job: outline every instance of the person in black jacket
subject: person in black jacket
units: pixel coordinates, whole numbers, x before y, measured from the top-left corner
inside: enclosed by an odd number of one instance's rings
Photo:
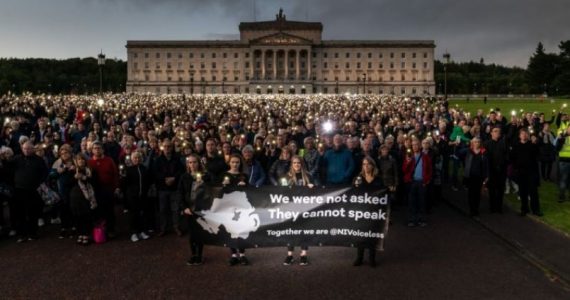
[[[149,205],[147,197],[150,182],[148,169],[142,164],[143,158],[141,152],[135,151],[130,155],[131,165],[126,168],[123,180],[123,188],[129,210],[129,214],[131,237],[131,242],[136,242],[140,239],[147,240],[149,237],[144,230],[145,225],[148,224],[146,213],[148,211],[147,206]]]
[[[362,161],[362,165],[361,172],[357,175],[353,181],[353,186],[362,189],[371,190],[375,193],[378,193],[386,188],[382,180],[382,176],[379,171],[373,158],[369,156],[365,156]],[[365,247],[369,252],[369,263],[371,267],[376,267],[376,243],[362,243],[357,246],[357,257],[353,264],[354,266],[358,266],[362,265]]]
[[[466,155],[465,162],[464,177],[467,182],[468,188],[468,198],[470,210],[470,216],[474,217],[479,215],[479,210],[481,195],[481,188],[488,180],[488,161],[485,148],[481,147],[481,138],[472,138],[470,150]]]
[[[202,159],[202,163],[205,167],[209,174],[211,174],[213,182],[214,183],[218,184],[222,182],[221,174],[229,168],[229,167],[224,160],[222,156],[218,154],[218,151],[216,147],[216,140],[210,137],[206,142],[206,154]]]
[[[501,127],[493,127],[490,132],[490,139],[484,143],[484,147],[487,152],[488,163],[489,167],[489,178],[487,186],[489,193],[490,213],[502,213],[503,201],[507,173],[508,153],[509,149],[506,142],[506,138],[502,137],[502,131]]]
[[[208,173],[206,173],[198,155],[192,154],[186,158],[186,164],[187,172],[182,175],[178,187],[178,191],[180,194],[180,207],[188,222],[189,236],[189,240],[191,252],[191,257],[186,264],[194,266],[203,264],[203,241],[201,235],[203,230],[197,221],[198,216],[195,212],[207,209],[210,197],[208,191],[207,184],[211,181]]]
[[[13,162],[15,195],[14,199],[14,214],[13,218],[18,237],[17,242],[22,242],[26,240],[32,240],[37,239],[38,220],[41,214],[42,201],[37,191],[38,187],[43,183],[47,176],[48,171],[44,160],[34,154],[34,146],[31,141],[27,141],[22,146],[22,154],[15,157]]]
[[[521,203],[521,216],[525,216],[529,211],[529,196],[530,198],[530,208],[533,214],[540,216],[544,215],[540,210],[538,190],[539,180],[540,182],[537,159],[536,159],[539,153],[538,145],[530,140],[528,130],[523,128],[519,132],[519,142],[513,145],[511,153],[511,159],[513,163],[513,171],[515,180],[519,186],[519,195]]]
[[[170,218],[174,229],[174,230],[178,236],[182,236],[182,233],[179,227],[180,212],[178,206],[177,191],[178,181],[180,177],[184,172],[184,168],[179,158],[173,150],[173,146],[170,140],[167,139],[163,141],[161,148],[163,153],[158,157],[154,165],[155,169],[154,174],[159,200],[160,222],[160,231],[159,236],[165,236],[169,223]]]

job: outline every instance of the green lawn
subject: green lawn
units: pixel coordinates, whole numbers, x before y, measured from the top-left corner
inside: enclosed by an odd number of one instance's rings
[[[519,116],[521,108],[525,112],[544,112],[548,120],[554,110],[559,111],[566,102],[569,106],[563,110],[570,112],[570,99],[548,99],[541,102],[539,99],[534,100],[524,99],[490,99],[485,105],[481,99],[474,100],[470,100],[468,104],[465,99],[462,100],[454,100],[450,101],[450,107],[458,107],[474,114],[481,108],[487,114],[491,108],[500,108],[503,115],[507,115],[510,119],[511,112],[515,110]],[[543,182],[539,190],[540,203],[544,216],[540,218],[545,223],[570,235],[570,202],[558,203],[558,189],[556,184],[549,182]],[[507,196],[507,203],[511,205],[516,211],[520,212],[520,202],[515,195],[511,194]]]

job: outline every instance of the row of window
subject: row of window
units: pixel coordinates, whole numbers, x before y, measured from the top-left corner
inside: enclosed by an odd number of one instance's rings
[[[211,58],[216,59],[217,57],[217,52],[211,52]],[[169,52],[165,54],[167,59],[171,59],[173,54]],[[155,52],[155,58],[161,58],[161,52]],[[345,52],[345,58],[351,58],[351,52]],[[148,59],[151,55],[147,52],[145,52],[143,57]],[[389,56],[391,58],[395,58],[395,53],[390,51]],[[428,58],[428,53],[423,51],[423,58],[426,59]],[[177,53],[177,58],[182,59],[183,57],[183,53]],[[239,57],[239,53],[233,53],[233,58],[238,59]],[[417,58],[417,52],[411,53],[412,58]],[[133,52],[133,58],[138,58],[138,52]],[[228,53],[222,53],[222,58],[228,58]],[[328,52],[323,52],[323,58],[328,58]],[[356,53],[356,58],[362,58],[362,53]],[[373,53],[369,52],[367,56],[370,60],[373,56]],[[406,52],[401,52],[401,58],[406,58]],[[334,58],[339,58],[340,54],[337,52],[334,53]],[[190,52],[188,58],[194,58],[194,53]],[[313,58],[317,58],[317,51],[312,53]],[[201,58],[205,58],[205,53],[200,53],[199,56]],[[250,55],[247,51],[245,54],[245,58],[249,58]],[[383,58],[383,52],[379,53],[379,58]]]
[[[260,80],[262,76],[259,73],[255,73],[253,80]],[[212,83],[218,81],[218,77],[212,74],[211,79]],[[400,76],[401,81],[405,81],[410,78],[403,74]],[[346,76],[345,79],[346,82],[355,81],[350,76]],[[266,75],[265,80],[273,80],[272,75]],[[200,82],[205,82],[208,80],[203,75],[200,79]],[[232,81],[240,81],[239,76],[234,76]],[[167,76],[167,81],[172,81],[175,79],[171,76]],[[389,76],[389,81],[393,82],[396,78],[393,76]],[[145,81],[150,81],[150,75],[145,75]],[[249,74],[246,74],[245,79],[247,81],[251,80]],[[224,76],[221,81],[225,82],[228,81],[228,77]],[[379,76],[377,81],[380,82],[384,81],[382,76]],[[186,80],[182,77],[178,77],[178,81],[182,82]],[[373,82],[373,78],[369,77],[365,82]],[[334,82],[340,82],[339,77],[334,77]],[[357,82],[361,82],[361,78],[357,75],[356,80]],[[192,76],[190,79],[190,83],[196,82]],[[324,76],[323,81],[328,81],[329,77]],[[411,79],[413,81],[418,81],[414,75]],[[317,81],[317,77],[313,75],[313,81]],[[161,81],[157,75],[156,78],[157,81]],[[290,77],[291,81],[295,79],[294,77]],[[300,79],[305,80],[304,76]],[[282,77],[277,79],[283,79]],[[425,79],[421,81],[426,81]]]
[[[250,90],[249,86],[241,87],[237,86],[232,89],[228,88],[220,88],[213,86],[207,88],[204,86],[202,87],[192,87],[185,89],[179,86],[176,90],[170,87],[158,87],[154,88],[154,91],[159,94],[165,92],[168,94],[173,93],[176,91],[180,94],[187,93],[193,94],[198,93],[210,93],[214,94],[219,93],[228,93],[232,92],[236,94],[242,93],[249,94]],[[375,93],[382,94],[387,93],[395,95],[399,91],[401,95],[406,95],[408,94],[417,95],[420,90],[424,94],[429,94],[429,90],[425,88],[418,88],[414,87],[410,88],[400,87],[394,87],[387,90],[380,88],[370,88],[365,91],[369,94]],[[264,92],[268,94],[278,93],[279,94],[305,94],[309,91],[303,86],[302,88],[291,88],[287,89],[279,88],[275,89],[272,87],[267,87]],[[335,88],[321,87],[320,93],[324,94],[333,93],[337,94],[345,92],[345,91],[350,93],[363,92],[358,88],[343,89]],[[254,91],[257,94],[262,94],[262,88],[258,86]],[[312,93],[315,94],[319,93],[319,90],[315,85],[312,89]],[[150,92],[151,88],[136,89],[138,91],[143,91]]]
[[[183,63],[180,62],[177,64],[178,70],[184,70]],[[239,62],[233,62],[233,69],[239,69]],[[400,62],[400,69],[406,69],[406,62]],[[212,61],[211,65],[211,69],[217,69],[217,63]],[[374,68],[372,62],[367,62],[367,68],[370,69]],[[134,71],[139,69],[138,63],[136,61],[133,65]],[[206,69],[206,64],[202,61],[200,64],[200,69]],[[418,64],[414,61],[411,65],[411,69],[416,69]],[[150,68],[150,64],[145,61],[144,66],[145,70]],[[346,61],[345,66],[346,70],[351,68],[351,64]],[[355,64],[357,69],[361,69],[363,65],[359,62]],[[172,65],[169,61],[166,65],[166,69],[172,69]],[[156,61],[156,69],[161,69],[161,63]],[[305,69],[305,62],[300,62],[300,69]],[[328,69],[328,62],[323,62],[323,69]],[[246,69],[250,68],[250,63],[246,61],[244,65]],[[394,69],[395,65],[392,61],[389,65],[389,69]],[[378,69],[384,69],[384,64],[379,62]],[[295,63],[290,63],[289,69],[295,69]],[[256,68],[261,69],[261,62],[256,62]],[[428,63],[424,61],[423,66],[424,69],[428,69]],[[227,63],[223,62],[222,67],[223,69],[227,69]],[[272,62],[267,64],[268,69],[272,69]],[[339,69],[339,65],[337,62],[334,66],[334,69]],[[194,69],[194,64],[189,64],[190,69]],[[318,65],[313,65],[313,68],[316,69]]]

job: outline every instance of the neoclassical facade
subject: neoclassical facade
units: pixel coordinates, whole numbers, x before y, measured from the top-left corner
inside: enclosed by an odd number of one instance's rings
[[[228,41],[127,41],[128,69],[127,92],[135,92],[205,94],[218,93],[298,94],[319,93],[328,94],[359,93],[419,95],[435,94],[434,69],[434,41],[322,40],[323,25],[319,22],[288,21],[281,10],[274,21],[243,22],[239,25],[240,39]]]

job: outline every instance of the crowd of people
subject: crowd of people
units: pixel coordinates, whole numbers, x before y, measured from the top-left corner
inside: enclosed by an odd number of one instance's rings
[[[194,212],[206,209],[211,198],[207,186],[247,186],[280,185],[299,186],[366,185],[388,190],[392,207],[407,207],[407,227],[427,227],[429,213],[443,197],[442,190],[447,184],[454,190],[467,189],[471,217],[479,214],[482,186],[488,189],[491,213],[502,213],[504,193],[517,192],[521,202],[521,215],[532,213],[541,217],[538,189],[541,180],[551,180],[552,167],[559,155],[560,201],[565,201],[570,163],[570,118],[561,111],[547,120],[544,113],[514,111],[505,115],[499,109],[471,114],[443,99],[398,97],[389,95],[190,95],[106,94],[102,96],[7,94],[0,98],[1,135],[0,140],[0,200],[7,205],[8,218],[1,214],[2,232],[15,238],[18,243],[38,239],[38,227],[45,223],[58,224],[60,239],[73,237],[80,246],[91,243],[93,226],[105,226],[108,238],[116,237],[117,203],[128,216],[131,241],[145,240],[154,235],[160,237],[172,232],[180,236],[187,230],[190,236],[191,258],[188,263],[195,266],[202,263],[203,244]],[[244,249],[231,248],[230,265],[248,264]],[[355,265],[362,265],[364,249],[369,248],[371,265],[375,264],[375,245],[359,245]],[[299,264],[309,264],[307,245],[296,245],[301,247]],[[284,264],[292,264],[294,248],[289,246]],[[555,121],[558,129],[555,135],[550,127]]]

